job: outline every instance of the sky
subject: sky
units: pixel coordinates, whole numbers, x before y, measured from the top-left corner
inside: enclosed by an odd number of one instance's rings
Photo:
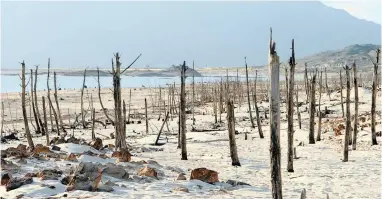
[[[323,3],[334,8],[341,9],[342,9],[346,11],[350,14],[358,18],[363,19],[370,21],[372,21],[379,24],[382,24],[382,18],[381,14],[382,6],[381,0],[350,0],[352,1],[346,0],[339,0],[335,1],[331,0],[322,0]]]

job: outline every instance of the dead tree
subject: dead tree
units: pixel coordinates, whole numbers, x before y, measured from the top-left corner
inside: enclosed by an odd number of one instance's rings
[[[38,105],[37,88],[37,84],[38,70],[38,66],[36,66],[35,74],[34,89],[34,99],[36,111],[37,118],[41,128],[41,131],[42,135],[45,135],[45,130],[43,126],[45,125],[42,122],[41,116],[39,110]],[[33,84],[33,82],[30,83]],[[32,78],[32,75],[31,76]]]
[[[294,138],[293,119],[294,109],[293,104],[294,77],[294,73],[296,64],[295,59],[294,42],[294,38],[292,41],[292,54],[289,61],[289,67],[290,65],[289,72],[289,82],[290,83],[286,82],[288,90],[287,95],[288,99],[287,101],[288,105],[287,109],[288,113],[288,158],[287,171],[290,172],[294,172],[293,165],[293,142]]]
[[[219,93],[219,122],[222,123],[222,120],[221,115],[223,112],[223,81],[221,77],[221,79]]]
[[[358,104],[359,100],[358,93],[358,86],[357,77],[356,64],[354,60],[352,68],[353,67],[354,78],[354,82],[355,100],[354,124],[353,133],[353,137],[352,141],[353,141],[352,145],[352,149],[355,150],[356,150],[357,137],[358,129]]]
[[[104,114],[110,123],[114,126],[114,121],[112,120],[107,112],[107,109],[105,109],[102,102],[101,93],[100,79],[99,72],[99,68],[97,68],[97,75],[98,79],[97,77],[98,85],[98,96],[99,100],[102,110],[104,113]]]
[[[257,73],[258,71],[256,70],[255,80],[254,87],[253,97],[254,101],[256,115],[257,125],[259,133],[259,136],[262,140],[264,137],[262,130],[260,117],[259,110],[257,103]]]
[[[377,145],[376,132],[375,126],[376,120],[376,110],[375,112],[376,102],[377,89],[378,81],[378,73],[379,61],[381,50],[379,47],[376,51],[377,56],[376,57],[376,62],[373,62],[374,73],[373,74],[372,92],[372,96],[371,115],[371,127],[372,141],[372,145]]]
[[[81,111],[82,125],[84,129],[86,128],[86,124],[85,117],[84,109],[83,96],[85,87],[86,73],[87,69],[85,69],[83,77],[83,83],[81,91]]]
[[[122,133],[125,134],[126,134],[126,116],[127,118],[126,113],[126,107],[125,100],[123,100],[123,128]]]
[[[148,135],[148,120],[147,105],[147,101],[145,97],[145,121],[146,131],[146,135]]]
[[[245,62],[246,72],[246,78],[247,92],[247,96],[248,106],[250,119],[252,128],[256,128],[255,127],[252,115],[250,99],[250,94],[249,89],[250,91],[248,76],[248,68],[246,60],[246,56],[245,58]],[[227,83],[228,85],[228,82]]]
[[[342,74],[341,70],[343,69],[340,69],[340,87],[341,101],[342,115],[342,117],[345,117],[344,107],[343,100],[343,87]]]
[[[215,122],[216,125],[218,121],[217,118],[217,107],[216,96],[217,92],[216,91],[216,87],[214,88],[212,88],[213,98],[213,107]]]
[[[280,144],[280,95],[279,72],[280,66],[279,57],[276,51],[276,43],[272,39],[272,29],[270,29],[270,37],[268,62],[270,82],[270,88],[271,88],[269,96],[270,112],[270,145],[271,173],[272,195],[272,199],[282,199],[282,181],[281,177]]]
[[[127,119],[127,123],[130,124],[130,119],[131,105],[131,90],[130,88],[129,95],[129,101],[128,112]]]
[[[33,78],[33,69],[31,69],[30,72],[30,81],[31,89],[30,87],[31,91],[30,93],[31,95],[31,99],[33,112],[34,118],[36,125],[36,134],[40,134],[41,132],[40,124],[38,118],[36,110],[34,94],[33,81],[34,83]]]
[[[232,162],[232,166],[241,166],[239,160],[238,156],[236,143],[235,136],[235,127],[234,122],[235,124],[234,110],[234,106],[232,101],[230,99],[227,104],[227,114],[228,132],[229,136],[230,154]]]
[[[330,92],[328,85],[327,79],[327,75],[326,66],[325,69],[325,81],[326,93],[328,94],[329,98],[330,102],[331,101],[331,97]]]
[[[308,77],[307,68],[307,63],[305,63],[304,77],[305,83],[306,99],[306,103],[310,102],[309,101],[310,89],[310,85]]]
[[[46,143],[48,147],[50,145],[49,134],[47,124],[46,106],[45,102],[45,98],[46,97],[42,96],[42,102],[43,110],[44,120],[44,124],[46,139]]]
[[[184,61],[182,66],[181,67],[181,85],[180,104],[180,113],[181,111],[180,117],[181,141],[181,153],[182,157],[181,160],[187,160],[186,138],[186,114],[185,109],[186,105],[185,92],[185,84],[186,74],[185,74],[187,69],[185,61]]]
[[[50,79],[50,57],[48,60],[48,64],[47,81],[47,90],[48,94],[47,95],[49,103],[49,105],[53,113],[55,119],[56,125],[57,134],[60,135],[59,125],[58,121],[58,117],[55,109],[54,108],[53,103],[50,96],[49,77]],[[53,124],[52,126],[52,131],[53,129]]]
[[[317,69],[316,69],[311,80],[310,87],[310,117],[309,140],[309,144],[315,144],[314,132],[315,118],[315,93]]]
[[[95,110],[94,108],[92,94],[90,98],[91,100],[91,117],[92,125],[91,130],[92,140],[95,140],[96,138],[94,130],[95,124]]]
[[[66,132],[63,122],[61,115],[59,104],[57,90],[56,76],[56,72],[54,72],[54,90],[55,88],[54,95],[56,103],[57,112],[59,121],[60,122],[60,126],[63,132]]]
[[[4,122],[4,103],[2,100],[1,104],[2,102],[2,116],[1,119],[2,117],[1,131],[0,129],[1,135],[2,138],[3,134],[4,130],[3,132]]]
[[[123,133],[124,127],[124,121],[122,115],[122,110],[121,89],[121,80],[120,75],[122,74],[128,69],[138,60],[141,55],[141,54],[128,66],[121,72],[121,65],[119,53],[114,54],[116,64],[115,68],[113,63],[112,66],[112,73],[111,73],[113,77],[113,92],[114,104],[115,110],[114,108],[115,116],[114,126],[116,138],[115,139],[115,144],[116,148],[126,148],[127,144],[126,143],[126,135],[124,131]]]
[[[167,122],[169,114],[169,113],[168,111],[165,115],[165,118],[160,129],[156,140],[154,144],[155,145],[160,145],[158,144],[160,137],[160,136],[162,132],[164,126]]]
[[[348,160],[348,148],[350,136],[351,121],[350,108],[350,72],[351,68],[347,65],[345,65],[344,69],[346,73],[346,85],[347,89],[346,98],[346,123],[345,136],[344,145],[344,149],[343,156],[344,154],[343,162],[347,162]]]
[[[321,108],[320,109],[321,103],[321,97],[322,93],[321,95],[322,89],[322,69],[320,72],[319,89],[319,98],[318,111],[319,115],[318,128],[317,136],[316,140],[319,141],[321,141],[321,123],[322,119]]]
[[[52,109],[50,105],[49,104],[48,102],[49,110],[50,120],[51,128],[51,132],[55,131],[54,130],[54,126],[52,114]]]
[[[195,119],[194,115],[195,109],[194,111],[195,107],[195,85],[194,72],[195,74],[194,65],[194,60],[193,62],[193,67],[192,76],[193,74],[192,79],[192,115],[193,125],[195,125]],[[216,88],[215,90],[215,95],[216,93]],[[216,114],[215,117],[216,119]],[[216,124],[216,121],[215,122]]]
[[[22,103],[22,108],[24,124],[25,134],[27,138],[28,144],[31,150],[35,149],[34,148],[34,145],[31,134],[29,128],[27,115],[26,108],[25,96],[26,92],[26,87],[28,83],[31,83],[32,85],[32,82],[25,83],[25,63],[24,61],[21,63],[22,67],[22,74],[21,78],[22,84],[21,83],[22,91],[22,95],[21,99]]]
[[[303,128],[302,127],[301,118],[301,114],[299,110],[299,105],[298,96],[298,92],[299,88],[297,84],[296,85],[296,93],[295,91],[296,99],[296,103],[297,107],[296,107],[298,119],[299,129]]]

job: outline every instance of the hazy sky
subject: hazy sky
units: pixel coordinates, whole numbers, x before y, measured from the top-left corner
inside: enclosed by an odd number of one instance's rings
[[[382,20],[381,12],[382,6],[381,0],[335,0],[337,1],[329,0],[320,0],[323,2],[327,5],[335,8],[342,9],[346,11],[352,15],[358,18],[364,19],[375,22],[376,23],[381,24]]]

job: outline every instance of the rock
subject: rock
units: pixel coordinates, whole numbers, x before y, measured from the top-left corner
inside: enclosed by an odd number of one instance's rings
[[[19,144],[16,149],[20,150],[25,152],[27,150],[27,146],[22,144]]]
[[[60,151],[60,147],[53,145],[52,148],[52,150],[56,151]]]
[[[13,147],[10,147],[6,149],[5,152],[6,156],[9,157],[13,156],[17,158],[21,158],[28,157],[28,153],[25,151],[20,150]]]
[[[50,144],[51,145],[56,143],[56,141],[60,138],[56,137],[55,137],[51,138],[49,145]]]
[[[54,142],[53,143],[57,145],[59,144],[66,143],[65,139],[62,137],[60,138],[59,138]]]
[[[242,182],[241,182],[234,180],[228,180],[226,183],[231,185],[235,187],[236,186],[241,185],[245,185],[250,186],[252,185]]]
[[[112,192],[114,189],[110,186],[102,184],[98,187],[97,191],[104,192]]]
[[[14,178],[9,181],[6,186],[6,191],[10,191],[18,188],[24,185],[33,183],[33,179],[30,177],[24,177],[22,178]]]
[[[73,136],[72,136],[66,140],[66,143],[70,143],[79,144],[80,140],[76,138]]]
[[[174,192],[180,192],[178,191],[189,193],[189,192],[188,188],[184,187],[178,187],[172,190]]]
[[[40,145],[36,145],[36,146],[33,151],[33,153],[38,154],[42,154],[40,153],[46,154],[51,152],[49,148],[50,147]]]
[[[58,180],[59,177],[61,177],[62,173],[63,172],[55,169],[46,169],[41,171],[36,175],[42,180]]]
[[[194,169],[191,171],[190,180],[195,179],[201,180],[201,181],[209,183],[219,182],[218,177],[218,173],[215,171],[204,168],[196,168],[198,169]]]
[[[10,173],[3,173],[1,176],[1,186],[8,184],[9,180],[10,181],[12,177]]]
[[[110,158],[105,154],[100,154],[97,156],[103,159],[105,159]]]
[[[140,176],[144,176],[153,177],[157,179],[158,179],[157,177],[157,173],[154,169],[147,166],[146,166],[143,168],[139,169],[138,174]]]
[[[18,161],[16,162],[19,164],[27,164],[27,163],[26,159],[22,158]]]
[[[116,138],[115,137],[114,133],[110,133],[110,138],[112,139]]]
[[[35,173],[27,173],[27,175],[26,173],[24,177],[28,177],[26,178],[33,177],[37,177],[37,174]]]
[[[92,147],[98,150],[99,150],[103,147],[102,140],[103,139],[97,138],[91,142],[90,145]]]
[[[111,165],[109,166],[108,166],[102,170],[102,173],[105,175],[111,176],[115,178],[123,179],[127,179],[129,178],[129,174],[121,167],[116,165]]]
[[[114,157],[118,158],[117,163],[120,162],[130,162],[131,160],[131,155],[129,151],[127,150],[129,149],[122,149],[119,151],[115,151],[112,155],[112,157]]]
[[[104,185],[111,186],[119,186],[117,184],[109,180],[107,180],[104,184]]]
[[[176,180],[187,180],[186,176],[183,174],[179,174]]]
[[[66,159],[65,157],[65,160],[70,161],[77,162],[78,161],[76,157],[72,152]]]

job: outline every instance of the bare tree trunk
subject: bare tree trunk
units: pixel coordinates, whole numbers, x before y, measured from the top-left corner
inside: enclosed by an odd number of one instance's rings
[[[308,77],[307,68],[307,63],[305,63],[305,68],[304,73],[305,71],[304,76],[305,83],[306,99],[306,103],[310,102],[309,101],[310,89],[310,85]]]
[[[250,119],[252,128],[256,128],[255,127],[252,115],[250,99],[250,94],[249,89],[250,91],[248,76],[248,68],[246,60],[246,56],[245,58],[245,62],[246,72],[246,78],[247,92],[247,96],[248,106]],[[227,83],[228,85],[228,80]]]
[[[234,106],[232,101],[230,99],[227,104],[227,116],[228,130],[229,136],[230,150],[230,154],[232,162],[232,166],[241,166],[239,160],[238,156],[236,143],[235,136],[235,128],[234,121],[235,123],[234,112]]]
[[[114,70],[114,64],[112,64],[113,81],[114,93],[115,116],[115,135],[116,133],[115,144],[116,148],[126,148],[126,146],[125,133],[123,132],[124,128],[123,123],[124,121],[122,115],[122,109],[121,105],[122,105],[121,97],[120,76],[121,72],[120,71],[121,64],[119,60],[120,59],[119,54],[120,53],[116,53],[115,56],[116,63],[116,67]]]
[[[46,143],[48,147],[50,145],[49,134],[47,124],[46,106],[45,102],[45,98],[46,97],[42,96],[42,104],[43,108],[44,122],[44,126],[46,134],[45,133],[46,137]]]
[[[220,87],[219,91],[220,89],[219,96],[219,122],[222,123],[222,120],[221,115],[223,112],[223,87],[222,78],[220,83]]]
[[[257,124],[258,128],[259,136],[262,140],[264,137],[262,130],[260,116],[258,107],[257,102],[257,73],[258,71],[256,70],[255,82],[253,96],[255,108]]]
[[[309,137],[309,144],[315,144],[314,132],[315,118],[315,93],[316,81],[317,69],[314,73],[310,85],[311,83],[310,94],[310,120]]]
[[[148,135],[148,120],[147,105],[147,101],[145,97],[145,119],[146,131],[146,135]]]
[[[167,112],[164,120],[160,129],[156,140],[154,145],[158,145],[158,142],[164,126],[165,124],[165,122],[166,124],[168,119],[169,113],[170,112]]]
[[[181,130],[181,151],[182,156],[181,160],[187,160],[186,138],[186,117],[185,108],[186,104],[185,93],[185,82],[186,64],[184,60],[181,70],[181,88],[180,103],[180,107],[181,117],[180,115],[181,121],[180,119],[181,125],[180,124]]]
[[[21,76],[22,84],[22,104],[22,108],[24,124],[25,134],[26,135],[29,147],[33,150],[34,149],[34,145],[31,134],[29,128],[27,114],[26,110],[25,95],[26,94],[25,89],[27,85],[27,84],[25,81],[25,65],[24,61],[21,63],[22,67],[22,78]],[[33,81],[29,83],[33,84]]]
[[[129,124],[130,123],[130,119],[131,105],[131,90],[130,88],[129,95],[129,108],[128,106],[129,110],[128,108],[127,122]]]
[[[325,68],[325,81],[326,93],[328,94],[329,98],[330,102],[331,100],[330,91],[328,86],[327,79],[327,75],[326,66]]]
[[[193,74],[191,75],[193,75],[192,79],[193,77],[192,82],[193,82],[192,85],[192,115],[193,125],[195,125],[195,119],[194,114],[195,110],[194,112],[195,106],[195,87],[194,72],[195,74],[194,65],[194,60],[193,62]],[[216,113],[215,116],[215,123],[217,123],[216,120]],[[216,89],[215,92],[216,94]]]
[[[98,96],[101,107],[104,113],[104,114],[108,120],[108,122],[109,120],[114,127],[114,122],[110,117],[107,112],[107,111],[104,107],[102,102],[101,93],[100,79],[99,74],[99,68],[97,68],[98,80],[97,78],[98,82]]]
[[[288,98],[289,94],[288,91],[289,93],[288,83],[289,85],[288,74],[289,74],[287,66],[285,66],[285,89],[286,93],[285,91],[286,97],[285,95],[286,109],[287,113],[288,112],[288,108],[289,108],[288,106],[289,102],[288,104],[289,96]]]
[[[36,134],[40,134],[41,132],[40,124],[38,120],[37,111],[36,113],[35,99],[34,94],[33,81],[34,83],[33,76],[33,69],[31,69],[30,72],[30,78],[31,90],[30,95],[31,93],[32,106],[34,118],[36,125]],[[16,118],[17,120],[17,117]]]
[[[52,114],[52,109],[50,105],[49,104],[48,102],[49,110],[50,119],[51,127],[51,132],[55,131],[54,130],[54,126]]]
[[[3,134],[4,130],[3,132],[4,120],[4,103],[2,100],[1,104],[2,102],[2,116],[1,119],[2,117],[1,131],[0,129],[1,135],[2,138]]]
[[[293,105],[294,105],[293,101],[294,83],[294,77],[295,65],[296,65],[295,61],[294,42],[294,38],[292,41],[292,56],[290,57],[289,66],[290,66],[289,71],[289,82],[290,83],[286,82],[288,86],[287,85],[288,90],[287,94],[288,100],[287,99],[288,105],[288,110],[287,108],[288,114],[288,158],[287,171],[290,172],[294,172],[293,165],[293,144],[294,136],[293,119],[294,109]]]
[[[125,100],[123,100],[123,129],[122,133],[125,134],[126,134],[126,116],[127,118],[126,113],[126,107]]]
[[[298,92],[299,88],[297,84],[296,86],[296,90],[295,94],[296,96],[296,100],[297,108],[296,106],[298,119],[299,129],[303,128],[302,127],[301,118],[301,114],[299,110],[299,105],[298,96]]]
[[[46,135],[45,134],[45,130],[43,126],[44,126],[42,122],[41,116],[39,110],[38,105],[37,88],[37,84],[38,70],[38,66],[36,66],[35,74],[34,89],[34,99],[36,112],[39,124],[40,124],[42,136]],[[33,82],[30,83],[33,84]],[[32,75],[31,76],[32,78]]]
[[[321,123],[322,119],[321,108],[320,109],[321,103],[321,97],[322,93],[321,95],[322,89],[322,69],[320,72],[319,89],[319,103],[318,112],[319,116],[318,127],[317,137],[316,139],[317,141],[321,141]]]
[[[344,107],[343,100],[343,88],[342,75],[341,68],[340,70],[340,83],[341,97],[341,103],[342,113],[342,117],[345,117]]]
[[[377,91],[378,81],[378,71],[379,61],[381,50],[379,47],[376,51],[377,53],[376,62],[374,63],[373,61],[374,69],[373,77],[372,90],[372,96],[371,115],[371,127],[372,141],[372,145],[377,145],[376,132],[375,126],[376,120],[376,112],[375,114],[376,100]]]
[[[271,28],[270,36],[269,51],[269,55],[268,59],[269,63],[269,69],[270,85],[271,87],[269,100],[270,108],[270,147],[271,173],[272,195],[272,199],[282,199],[282,181],[281,177],[280,144],[280,100],[279,67],[280,69],[279,57],[275,49],[276,45],[272,38],[272,30]]]
[[[95,140],[96,138],[94,130],[95,124],[95,107],[94,109],[92,94],[91,97],[91,111],[92,127],[91,132],[92,136],[92,140]]]
[[[62,131],[65,132],[66,132],[65,128],[64,127],[63,121],[62,119],[60,110],[59,105],[58,97],[57,92],[56,77],[56,72],[54,72],[54,86],[55,90],[54,95],[56,103],[58,117]]]
[[[216,97],[217,91],[216,93],[216,88],[212,88],[213,98],[213,107],[214,113],[215,123],[216,125],[218,121],[217,118],[217,106]]]
[[[53,106],[52,99],[51,101],[50,94],[49,80],[50,76],[50,57],[48,60],[48,65],[47,82],[47,87],[48,93],[47,98],[48,96],[49,105],[52,111],[55,118],[57,134],[60,135],[59,125],[58,120],[57,114]],[[52,131],[53,129],[53,124],[52,126]]]
[[[83,96],[85,87],[86,71],[88,69],[85,69],[83,77],[83,85],[81,91],[81,111],[82,125],[84,129],[86,129],[86,125],[85,116],[84,109]]]
[[[358,104],[359,100],[358,93],[357,73],[356,69],[356,65],[355,60],[353,64],[354,81],[355,99],[355,105],[354,120],[353,137],[352,141],[353,141],[352,145],[352,149],[355,150],[356,150],[357,137],[358,129]]]
[[[346,100],[346,125],[345,134],[344,147],[344,151],[343,156],[344,154],[343,162],[347,162],[348,160],[348,149],[350,132],[351,124],[350,105],[350,72],[351,68],[348,68],[350,67],[346,65],[344,69],[345,69],[346,75],[346,83],[347,87]]]

